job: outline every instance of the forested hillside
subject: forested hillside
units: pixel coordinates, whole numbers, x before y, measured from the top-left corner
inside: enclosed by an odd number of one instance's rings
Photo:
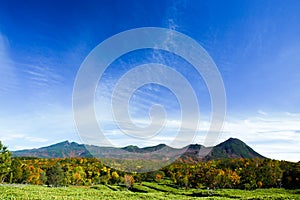
[[[248,189],[276,187],[293,188],[300,188],[300,163],[296,163],[266,159],[245,159],[241,158],[235,159],[225,159],[202,162],[195,164],[191,164],[180,162],[174,163],[157,171],[146,173],[126,173],[122,171],[118,171],[104,165],[96,159],[92,158],[73,158],[55,159],[33,158],[13,158],[10,171],[4,175],[2,181],[12,183],[25,183],[30,184],[59,186],[66,185],[84,185],[107,184],[118,184],[125,183],[130,187],[135,183],[139,183],[145,181],[153,181],[158,182],[168,180],[174,187],[181,188],[233,188]]]

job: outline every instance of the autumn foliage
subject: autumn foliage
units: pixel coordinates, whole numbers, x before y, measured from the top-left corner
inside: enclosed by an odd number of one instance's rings
[[[300,163],[295,163],[266,159],[229,159],[203,162],[195,164],[189,164],[180,162],[174,163],[158,171],[146,173],[127,173],[112,169],[104,165],[96,159],[90,158],[47,159],[29,158],[13,158],[9,173],[3,178],[6,182],[17,183],[24,183],[40,185],[60,186],[65,185],[83,185],[106,184],[125,184],[129,188],[133,187],[135,182],[151,181],[160,182],[164,180],[170,180],[176,188],[233,188],[248,189],[278,187],[291,188],[300,188]]]

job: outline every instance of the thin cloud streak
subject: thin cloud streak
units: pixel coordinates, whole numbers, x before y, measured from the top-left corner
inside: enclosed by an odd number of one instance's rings
[[[9,55],[9,44],[7,39],[0,33],[0,96],[7,96],[7,95],[12,93],[18,88],[18,84],[17,80],[16,73],[13,63]]]

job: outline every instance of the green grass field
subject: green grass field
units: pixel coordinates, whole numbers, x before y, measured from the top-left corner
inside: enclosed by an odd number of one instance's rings
[[[0,199],[64,199],[68,200],[83,199],[116,199],[120,200],[127,199],[201,199],[277,199],[300,199],[300,190],[270,189],[260,189],[251,191],[223,189],[219,190],[202,190],[190,189],[192,190],[177,189],[167,186],[151,182],[146,182],[141,185],[136,184],[133,189],[127,190],[125,186],[109,185],[107,186],[103,185],[80,187],[68,187],[52,188],[44,186],[24,185],[0,185]]]

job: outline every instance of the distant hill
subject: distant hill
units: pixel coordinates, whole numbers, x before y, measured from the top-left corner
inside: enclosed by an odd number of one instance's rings
[[[239,139],[231,138],[213,147],[207,147],[197,144],[192,144],[180,149],[170,147],[164,144],[160,144],[155,146],[141,148],[132,145],[121,148],[107,147],[102,147],[89,145],[85,145],[67,141],[36,149],[30,149],[26,150],[14,151],[13,154],[16,157],[27,157],[50,158],[61,158],[84,157],[86,158],[93,157],[92,155],[97,155],[97,157],[106,158],[110,158],[111,155],[120,155],[119,158],[126,159],[147,159],[147,154],[154,153],[164,148],[165,152],[163,155],[158,154],[157,159],[167,159],[173,156],[179,155],[184,152],[180,158],[183,162],[197,162],[204,161],[227,158],[264,158],[263,156],[256,152],[250,147]]]

